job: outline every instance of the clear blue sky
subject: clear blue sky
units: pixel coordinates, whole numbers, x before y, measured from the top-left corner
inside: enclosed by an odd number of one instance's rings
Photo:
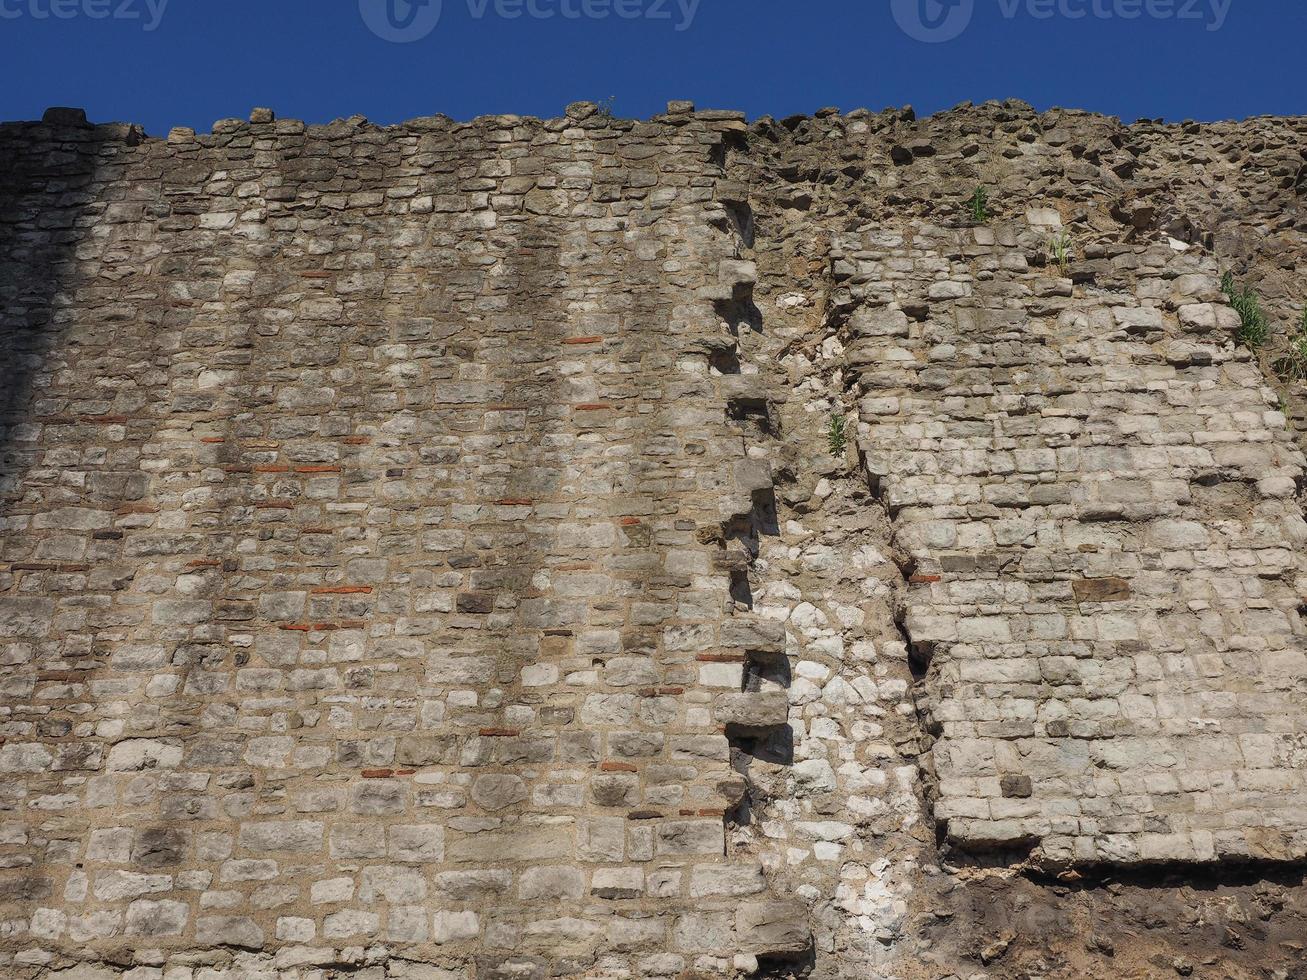
[[[670,98],[692,99],[702,108],[744,109],[750,116],[810,113],[823,106],[882,108],[910,103],[925,114],[968,100],[1017,97],[1043,108],[1061,104],[1123,116],[1210,119],[1307,112],[1307,3],[1302,0],[949,0],[951,8],[935,0],[430,0],[414,9],[404,0],[0,0],[0,120],[37,118],[47,105],[84,106],[93,120],[141,122],[152,135],[179,124],[207,130],[214,120],[269,105],[282,117],[321,122],[358,113],[383,124],[440,112],[462,119],[489,112],[557,116],[569,101],[613,99],[617,114],[641,117],[659,112]],[[420,40],[402,44],[385,41],[367,27],[361,3],[381,30],[435,28]],[[927,44],[906,34],[899,24],[937,24],[953,40]]]

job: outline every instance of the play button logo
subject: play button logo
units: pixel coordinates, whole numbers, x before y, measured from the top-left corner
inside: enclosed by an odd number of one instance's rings
[[[435,29],[441,17],[443,0],[359,0],[359,9],[364,21],[373,33],[384,40],[396,43],[411,43],[429,36]]]
[[[940,43],[952,40],[961,35],[970,24],[974,11],[975,0],[891,0],[891,8],[893,16],[900,29],[911,38],[926,43]]]

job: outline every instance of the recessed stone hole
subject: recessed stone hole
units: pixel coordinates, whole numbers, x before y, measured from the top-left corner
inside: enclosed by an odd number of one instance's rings
[[[749,610],[754,608],[754,599],[747,569],[733,569],[730,576],[730,594],[733,601]]]
[[[792,674],[789,659],[783,655],[776,656],[749,650],[742,679],[742,692],[759,692],[769,689],[788,689],[792,682]]]
[[[727,540],[738,544],[751,561],[760,555],[760,541],[754,515],[750,513],[733,518],[729,525],[725,526],[725,535]]]
[[[752,248],[755,241],[755,222],[752,208],[746,203],[731,203],[726,205],[726,210],[735,225],[735,230],[743,245],[747,248]]]
[[[725,815],[725,822],[727,827],[747,827],[753,822],[753,812],[748,792],[744,797],[733,807],[728,810]]]
[[[947,852],[950,863],[969,867],[1005,869],[1020,867],[1029,863],[1032,855],[1042,842],[1037,837],[1003,841],[989,841],[967,840],[964,846],[948,834],[947,820],[937,823],[937,840]]]
[[[761,334],[763,327],[762,315],[752,299],[752,286],[740,286],[734,299],[714,301],[715,312],[726,324],[732,336],[738,338],[744,333]]]
[[[802,953],[761,955],[757,957],[758,968],[750,975],[764,980],[799,980],[810,977],[816,965],[816,950],[811,947]]]
[[[737,348],[728,350],[715,350],[710,353],[709,358],[710,368],[723,375],[738,375],[742,372]]]
[[[794,734],[792,726],[785,724],[765,733],[734,733],[728,730],[727,736],[731,751],[732,768],[747,776],[751,763],[756,761],[773,765],[791,766],[794,762]]]
[[[780,536],[777,502],[774,489],[770,488],[753,492],[753,523],[759,534],[769,536]]]
[[[909,644],[909,665],[914,681],[920,682],[926,679],[929,673],[934,652],[933,645],[922,643],[920,644]]]
[[[900,608],[896,613],[895,624],[908,651],[908,665],[914,682],[920,683],[927,678],[935,651],[933,643],[925,642],[915,642],[906,626],[905,620],[906,614],[906,608]]]
[[[766,399],[737,396],[728,401],[727,416],[733,421],[745,423],[752,423],[760,433],[767,435],[775,435],[776,431],[772,418],[769,405]]]
[[[746,787],[738,802],[726,812],[725,819],[727,827],[747,827],[753,823],[756,809],[755,798],[759,805],[765,803],[759,789],[751,777],[751,766],[757,757],[757,743],[760,737],[753,735],[743,735],[732,733],[728,728],[727,735],[729,750],[730,767],[744,777]]]
[[[756,746],[757,738],[752,736],[728,736],[728,741],[730,752],[730,762],[731,768],[743,775],[748,776],[751,764],[756,755]]]
[[[900,303],[901,311],[911,319],[918,322],[925,322],[929,317],[931,308],[929,302],[924,300],[916,301],[907,300]]]
[[[736,396],[729,399],[727,413],[729,418],[735,421],[742,421],[761,418],[765,420],[770,416],[769,406],[766,399],[743,396]]]
[[[859,455],[860,459],[861,469],[865,476],[867,488],[869,493],[873,499],[879,502],[882,498],[883,484],[880,476],[874,473],[867,467],[865,455],[860,452]]]

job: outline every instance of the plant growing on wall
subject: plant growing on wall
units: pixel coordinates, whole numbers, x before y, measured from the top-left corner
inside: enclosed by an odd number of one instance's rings
[[[1287,352],[1276,360],[1273,365],[1275,372],[1285,379],[1299,381],[1307,381],[1307,311],[1305,311],[1295,333],[1289,338]]]
[[[1237,341],[1250,350],[1259,349],[1267,343],[1270,333],[1270,326],[1256,293],[1251,286],[1239,287],[1232,272],[1226,272],[1222,279],[1222,289],[1240,318],[1241,323],[1237,333]]]
[[[847,448],[846,433],[846,420],[842,413],[836,412],[830,418],[828,429],[828,443],[830,454],[837,459],[843,459]]]
[[[968,212],[971,220],[978,224],[984,224],[988,222],[991,216],[989,208],[989,196],[987,190],[982,186],[978,186],[967,203]]]
[[[1065,277],[1069,274],[1071,261],[1074,253],[1073,240],[1068,232],[1063,232],[1050,240],[1050,250],[1053,260],[1061,275]]]

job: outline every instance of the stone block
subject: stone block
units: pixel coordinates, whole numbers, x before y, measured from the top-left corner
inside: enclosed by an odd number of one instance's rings
[[[803,953],[812,945],[807,908],[798,901],[745,902],[734,915],[739,948],[749,953],[772,956]]]
[[[789,700],[785,691],[765,691],[718,695],[714,702],[714,716],[717,722],[727,726],[728,731],[743,734],[762,733],[786,725],[789,714]]]
[[[239,841],[241,847],[256,853],[282,852],[295,853],[316,853],[323,849],[324,825],[316,821],[270,821],[261,823],[247,823],[240,828]]]
[[[231,946],[244,949],[256,950],[262,948],[264,941],[263,931],[251,918],[239,916],[201,916],[196,921],[195,935],[197,943],[203,946]]]
[[[125,930],[128,936],[151,938],[176,937],[181,935],[185,929],[189,918],[189,908],[185,902],[166,900],[153,900],[139,899],[128,906],[126,911]]]

